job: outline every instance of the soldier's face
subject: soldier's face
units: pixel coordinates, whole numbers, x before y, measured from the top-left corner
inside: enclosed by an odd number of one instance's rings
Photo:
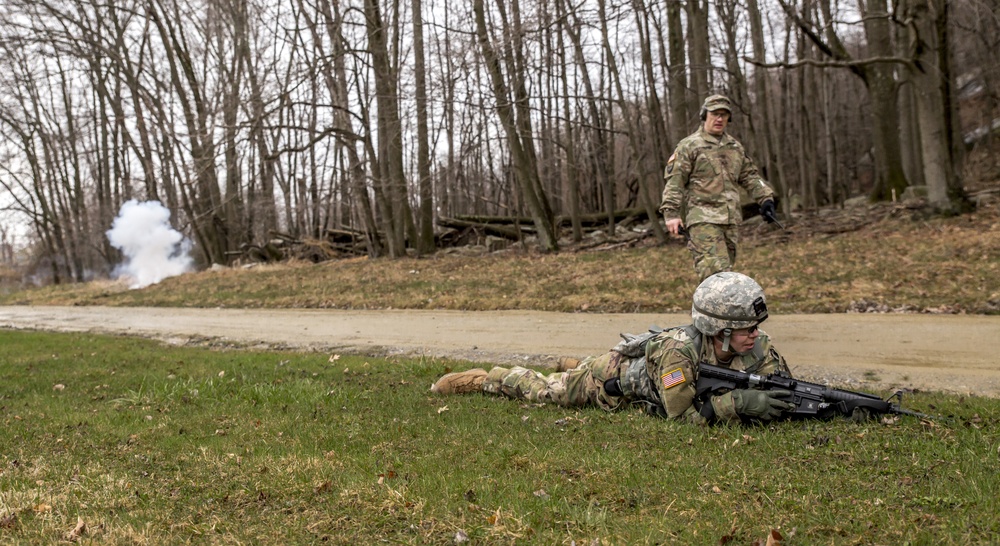
[[[758,330],[756,325],[748,329],[732,330],[730,341],[731,350],[736,353],[742,355],[746,354],[753,349],[758,335]]]
[[[707,113],[705,122],[704,123],[704,130],[708,133],[714,136],[720,136],[724,133],[729,122],[730,112],[723,109],[718,109]]]

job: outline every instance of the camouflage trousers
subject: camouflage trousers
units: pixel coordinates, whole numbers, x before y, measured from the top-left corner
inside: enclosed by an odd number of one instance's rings
[[[727,225],[704,223],[687,226],[688,238],[687,246],[694,259],[694,267],[701,280],[721,271],[731,271],[735,262],[737,253],[738,231],[738,226],[731,224]]]
[[[546,374],[519,366],[511,368],[493,367],[483,385],[483,392],[536,403],[552,403],[565,407],[581,407],[596,405],[608,410],[617,409],[623,402],[622,398],[608,395],[604,390],[604,382],[608,379],[619,376],[622,364],[629,361],[619,353],[612,351],[600,356],[587,358],[577,367],[568,371]]]

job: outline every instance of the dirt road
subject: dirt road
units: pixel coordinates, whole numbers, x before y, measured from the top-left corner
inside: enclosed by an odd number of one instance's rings
[[[616,343],[620,332],[640,333],[652,325],[669,326],[690,322],[687,315],[639,314],[574,314],[512,311],[508,312],[281,310],[0,306],[0,328],[126,334],[159,339],[172,343],[215,341],[251,347],[276,347],[384,355],[418,355],[458,359],[484,363],[552,365],[559,356],[581,357],[606,351]],[[1000,342],[1000,317],[983,316],[829,314],[774,316],[763,325],[799,377],[856,389],[908,388],[1000,397],[1000,360],[993,348]]]

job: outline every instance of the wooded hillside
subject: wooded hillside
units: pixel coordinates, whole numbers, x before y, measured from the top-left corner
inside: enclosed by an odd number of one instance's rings
[[[926,186],[930,208],[955,213],[966,206],[961,175],[966,150],[991,138],[1000,96],[1000,8],[994,1],[876,0],[860,3],[831,0],[684,0],[612,2],[605,0],[422,1],[256,0],[7,0],[0,9],[0,204],[5,210],[0,233],[9,244],[18,225],[27,225],[33,257],[54,283],[107,274],[121,258],[104,235],[124,202],[158,200],[171,211],[172,224],[193,242],[199,264],[226,264],[277,239],[328,241],[371,256],[426,255],[447,242],[447,227],[470,216],[524,217],[515,236],[529,231],[543,250],[559,248],[558,221],[580,242],[588,221],[611,234],[627,209],[653,219],[659,202],[664,165],[677,141],[698,127],[700,102],[711,92],[727,93],[737,106],[731,129],[778,193],[785,214],[868,194],[873,200],[892,200],[912,185]],[[651,222],[654,238],[666,242],[660,222]]]

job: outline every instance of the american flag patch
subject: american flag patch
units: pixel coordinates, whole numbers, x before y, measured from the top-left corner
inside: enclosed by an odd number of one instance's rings
[[[685,378],[681,367],[674,370],[661,376],[661,380],[664,388],[667,389],[685,382]]]

